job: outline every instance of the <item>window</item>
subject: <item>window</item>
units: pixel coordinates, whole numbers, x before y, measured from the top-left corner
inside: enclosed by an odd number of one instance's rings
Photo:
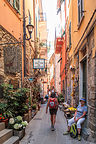
[[[71,23],[70,21],[69,28],[69,48],[71,48]]]
[[[13,7],[15,8],[18,13],[20,10],[20,0],[7,0],[12,6]]]
[[[13,4],[14,0],[7,0],[13,7]]]
[[[84,11],[83,13],[84,9],[83,0],[78,0],[78,23],[80,24],[81,21],[84,15]]]
[[[14,7],[17,11],[18,13],[20,10],[20,0],[14,0]]]

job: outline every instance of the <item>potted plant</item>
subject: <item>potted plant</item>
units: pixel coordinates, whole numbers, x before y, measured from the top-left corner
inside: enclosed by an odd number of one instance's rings
[[[18,136],[20,140],[21,139],[24,137],[25,133],[25,128],[28,124],[27,121],[23,121],[22,117],[20,116],[18,116],[14,118],[10,118],[9,121],[9,128],[13,129],[14,135],[14,136]]]
[[[8,122],[9,117],[12,117],[12,113],[8,110],[8,105],[7,104],[3,102],[4,103],[0,103],[0,122],[5,122],[5,125],[7,128]]]
[[[25,88],[22,88],[14,89],[12,85],[4,83],[5,84],[1,84],[0,87],[1,90],[2,88],[2,94],[5,101],[7,105],[7,110],[11,112],[13,117],[16,117],[18,115],[24,116],[25,113],[28,113],[28,107],[27,100],[29,97],[29,89]]]

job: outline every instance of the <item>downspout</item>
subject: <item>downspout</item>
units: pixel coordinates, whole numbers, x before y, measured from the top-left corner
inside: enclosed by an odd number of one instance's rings
[[[26,75],[26,41],[25,43],[26,37],[26,27],[25,14],[25,0],[23,0],[23,45],[24,55],[24,59],[23,57],[24,61],[24,78]]]
[[[67,102],[67,77],[66,70],[67,58],[67,54],[66,47],[67,43],[66,45],[67,41],[66,28],[66,0],[65,1],[65,81],[66,85],[65,89],[66,89],[65,95],[66,95],[65,99]]]
[[[33,0],[33,16],[34,28],[34,57],[35,55],[35,44],[36,36],[36,32],[35,19],[35,0]]]

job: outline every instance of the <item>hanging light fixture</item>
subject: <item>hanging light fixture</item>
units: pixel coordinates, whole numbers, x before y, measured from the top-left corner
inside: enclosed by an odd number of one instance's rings
[[[31,35],[33,31],[34,26],[31,24],[29,24],[26,26],[30,36],[30,38],[29,38],[25,40],[30,40],[31,38]]]

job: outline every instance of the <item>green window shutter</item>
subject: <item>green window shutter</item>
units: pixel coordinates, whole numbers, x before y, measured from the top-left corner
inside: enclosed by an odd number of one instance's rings
[[[20,12],[20,0],[14,0],[14,1],[13,5],[17,12]]]
[[[78,0],[78,23],[80,23],[82,18],[84,15],[83,10],[84,12],[84,1],[82,0]]]
[[[15,0],[7,0],[13,7],[13,1]]]
[[[71,48],[71,23],[70,21],[69,28],[69,48]]]

